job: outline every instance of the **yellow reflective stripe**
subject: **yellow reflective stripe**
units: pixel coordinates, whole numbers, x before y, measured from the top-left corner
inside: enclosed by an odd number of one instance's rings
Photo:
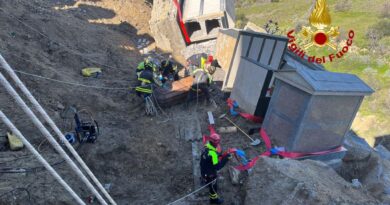
[[[152,90],[150,89],[148,89],[140,87],[136,87],[136,91],[147,93],[152,93]]]
[[[211,155],[213,165],[217,165],[218,163],[219,162],[217,153],[213,150],[209,150],[208,154],[209,154],[210,157]]]
[[[151,91],[151,89],[141,87],[137,87],[136,90],[141,91]]]
[[[201,68],[204,69],[205,67],[206,61],[207,59],[203,57],[201,57]]]
[[[138,80],[143,82],[146,83],[151,83],[151,81],[143,78],[138,78]]]
[[[139,92],[150,94],[152,94],[152,92],[150,91],[144,91],[136,90]]]
[[[208,142],[205,146],[207,147],[205,148],[208,148],[210,150],[217,151],[217,149],[212,145]]]
[[[137,68],[141,70],[142,69],[144,69],[144,62],[142,62],[138,64]]]
[[[209,194],[209,198],[212,199],[217,199],[218,198],[218,194]]]

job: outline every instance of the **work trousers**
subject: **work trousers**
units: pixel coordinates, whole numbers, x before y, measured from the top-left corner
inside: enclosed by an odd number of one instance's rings
[[[217,183],[217,178],[216,176],[214,177],[204,177],[204,180],[206,184],[211,183],[208,185],[209,189],[209,196],[210,200],[215,200],[219,198],[219,196],[217,192],[218,188]]]
[[[201,93],[206,97],[207,101],[211,101],[210,100],[209,88],[207,84],[203,83],[199,84],[192,85],[191,91],[190,89],[187,99],[187,103],[188,103],[192,100],[198,97],[199,94]]]

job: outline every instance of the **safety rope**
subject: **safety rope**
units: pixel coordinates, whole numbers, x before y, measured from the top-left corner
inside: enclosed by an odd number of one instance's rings
[[[61,71],[57,69],[50,67],[46,66],[48,67],[44,67],[42,68],[46,68],[57,74],[69,75],[69,71]],[[2,56],[7,57],[5,56],[10,55],[15,58],[17,58],[30,63],[34,64],[35,62],[31,60],[29,60],[25,58],[24,58],[12,53],[6,53],[8,54]],[[130,83],[131,81],[132,80],[115,79],[115,82],[121,82]],[[99,78],[99,81],[114,81],[110,79],[105,79]]]
[[[58,83],[66,84],[74,86],[78,86],[88,88],[100,89],[105,90],[127,90],[137,88],[135,87],[104,87],[87,85],[74,82],[64,81],[50,78],[26,72],[18,70],[13,70],[16,72],[25,75],[50,81]]]
[[[209,185],[215,182],[218,179],[214,179],[214,180],[201,187],[194,191],[174,201],[167,204],[167,205],[171,205],[183,200],[184,199],[195,194],[196,193],[202,190]]]
[[[155,107],[153,102],[150,96],[146,96],[148,97],[145,97],[145,108],[146,114],[152,116],[157,115],[157,111],[156,107]]]

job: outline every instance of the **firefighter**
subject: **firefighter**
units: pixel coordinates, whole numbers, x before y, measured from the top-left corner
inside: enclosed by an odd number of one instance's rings
[[[149,57],[145,58],[142,62],[138,64],[136,71],[137,75],[137,77],[139,77],[142,71],[146,68],[150,69],[151,70],[153,71],[151,72],[155,72],[156,67],[154,63],[152,61],[151,57]]]
[[[160,73],[162,77],[162,83],[164,83],[168,80],[172,81],[176,81],[180,79],[179,78],[177,71],[177,66],[173,64],[172,57],[173,56],[169,56],[169,58],[161,62]]]
[[[139,97],[144,96],[142,97],[147,97],[151,95],[152,93],[152,88],[153,84],[156,84],[154,79],[153,68],[150,66],[145,66],[143,70],[139,73],[138,82],[138,84],[136,88],[136,92]]]
[[[214,74],[216,68],[210,66],[205,69],[196,69],[193,73],[194,80],[190,91],[187,98],[186,107],[188,107],[189,102],[196,96],[200,93],[204,94],[208,103],[211,103],[211,100],[209,92],[209,86],[211,85],[212,81],[212,74]]]
[[[217,171],[223,168],[232,156],[229,153],[225,158],[219,159],[221,154],[216,150],[219,145],[220,141],[220,136],[215,133],[209,137],[204,149],[201,155],[200,166],[201,172],[201,176],[204,183],[208,184],[209,190],[209,198],[210,204],[222,204],[223,200],[220,197],[217,192]]]

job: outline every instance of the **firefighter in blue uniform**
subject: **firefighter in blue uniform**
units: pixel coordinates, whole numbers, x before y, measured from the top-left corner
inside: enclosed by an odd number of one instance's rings
[[[220,141],[220,136],[217,134],[213,134],[209,137],[209,141],[205,144],[205,148],[202,153],[200,162],[201,174],[203,180],[206,184],[211,183],[208,185],[209,189],[209,196],[210,204],[222,204],[223,200],[220,197],[217,192],[217,171],[224,167],[225,165],[232,156],[228,155],[220,160],[219,158],[221,154],[216,150],[219,145]]]
[[[139,73],[138,80],[138,84],[135,90],[138,96],[141,97],[141,96],[146,97],[150,96],[152,93],[152,88],[153,84],[156,84],[154,78],[153,67],[148,65],[149,64],[145,64],[145,66],[143,70]]]

